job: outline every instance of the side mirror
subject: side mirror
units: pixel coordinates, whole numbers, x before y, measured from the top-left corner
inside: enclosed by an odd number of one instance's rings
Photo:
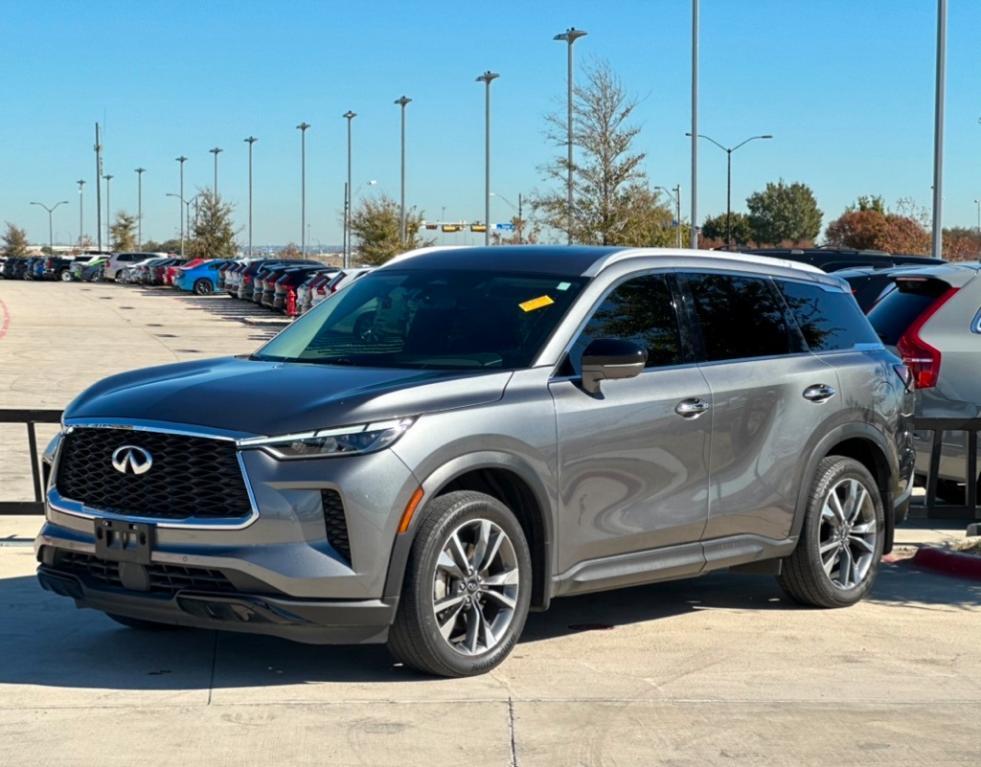
[[[598,338],[589,343],[582,357],[582,385],[584,390],[591,394],[599,394],[601,380],[623,379],[637,376],[644,370],[648,355],[646,349],[633,341],[610,338]]]

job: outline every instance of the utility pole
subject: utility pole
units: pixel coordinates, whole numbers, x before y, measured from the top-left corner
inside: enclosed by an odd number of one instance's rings
[[[79,179],[76,183],[78,184],[79,204],[79,235],[78,240],[80,246],[84,237],[84,197],[83,188],[85,183],[85,179]]]
[[[248,253],[250,260],[253,256],[253,145],[258,139],[253,136],[249,136],[243,140],[248,144]]]
[[[134,169],[138,176],[138,235],[137,250],[142,250],[142,175],[145,171],[145,169],[141,167]]]
[[[101,203],[102,160],[101,152],[102,148],[100,141],[100,129],[97,121],[95,124],[95,144],[94,148],[96,156],[96,199],[97,221],[97,247],[98,251],[102,252]]]
[[[301,133],[301,254],[305,256],[306,252],[306,228],[305,213],[306,209],[305,200],[305,134],[307,129],[312,126],[305,122],[302,122],[296,126]]]
[[[214,158],[214,174],[213,191],[216,201],[218,197],[218,156],[223,150],[217,146],[207,151],[213,154]]]
[[[484,245],[488,247],[490,236],[490,127],[491,123],[490,114],[490,87],[493,80],[498,78],[499,74],[489,70],[475,79],[485,84],[485,220]]]
[[[938,0],[936,67],[935,102],[933,191],[932,240],[932,254],[934,258],[942,258],[942,234],[943,152],[946,40],[947,0]]]
[[[350,221],[352,178],[352,121],[357,115],[351,109],[341,116],[347,120],[347,181],[345,189],[344,222],[343,263],[344,268],[348,268],[350,261]]]
[[[659,190],[664,192],[671,198],[675,205],[676,213],[677,247],[682,248],[682,233],[680,192],[681,188],[679,183],[671,190],[662,186],[655,187],[655,190]]]
[[[573,117],[574,113],[573,102],[574,93],[573,76],[573,44],[579,38],[587,35],[587,32],[572,27],[560,34],[554,36],[554,40],[567,42],[567,231],[567,244],[571,245],[573,240],[574,210],[573,146],[574,142]]]
[[[406,220],[405,197],[405,166],[406,106],[413,100],[403,95],[399,99],[395,100],[395,104],[401,106],[401,158],[400,181],[400,245],[404,246],[406,241]]]
[[[691,210],[691,218],[690,247],[694,249],[698,247],[698,229],[697,225],[698,215],[697,177],[698,157],[698,71],[699,49],[699,0],[692,0],[692,51],[691,74]]]

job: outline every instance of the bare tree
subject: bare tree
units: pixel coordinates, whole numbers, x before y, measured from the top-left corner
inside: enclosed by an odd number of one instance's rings
[[[638,102],[626,92],[620,80],[607,63],[603,62],[586,68],[584,84],[576,87],[574,102],[574,139],[579,159],[572,164],[574,195],[571,241],[586,244],[669,244],[674,236],[670,234],[671,213],[656,194],[651,192],[642,166],[647,154],[635,150],[634,143],[641,129],[632,120]],[[558,187],[532,199],[532,206],[544,225],[569,234],[569,213],[566,189],[569,161],[564,152],[542,169],[545,179]],[[555,146],[564,148],[567,144],[566,112],[546,115],[546,137]]]

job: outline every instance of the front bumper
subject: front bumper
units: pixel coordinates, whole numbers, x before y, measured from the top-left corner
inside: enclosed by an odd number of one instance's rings
[[[261,594],[237,593],[212,593],[181,590],[172,595],[154,595],[116,589],[94,587],[79,577],[42,564],[38,569],[38,578],[43,589],[74,599],[77,606],[152,622],[196,628],[233,631],[274,636],[294,641],[313,644],[385,643],[397,606],[397,599],[353,600],[299,600]]]

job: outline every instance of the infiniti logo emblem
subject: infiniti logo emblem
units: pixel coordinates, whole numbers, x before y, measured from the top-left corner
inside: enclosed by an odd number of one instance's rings
[[[124,445],[113,452],[111,460],[113,466],[119,473],[141,475],[147,472],[152,466],[153,460],[151,454],[145,449],[130,445]]]

